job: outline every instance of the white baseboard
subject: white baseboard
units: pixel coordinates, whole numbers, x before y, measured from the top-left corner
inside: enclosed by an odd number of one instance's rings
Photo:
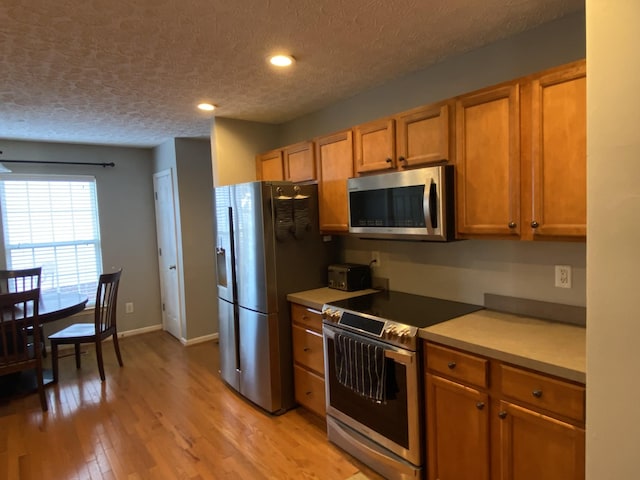
[[[151,326],[131,330],[123,331],[118,331],[118,338],[122,338],[127,336],[137,335],[147,333],[154,331],[161,330],[163,325],[159,324]]]
[[[215,333],[207,335],[187,340],[183,338],[180,339],[181,343],[186,346],[189,346],[201,343],[212,340],[217,340],[219,337],[219,333]]]

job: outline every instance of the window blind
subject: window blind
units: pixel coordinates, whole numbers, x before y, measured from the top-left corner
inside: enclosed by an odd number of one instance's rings
[[[40,176],[11,174],[0,176],[0,194],[6,263],[9,270],[42,266],[41,291],[75,292],[86,294],[93,304],[102,263],[95,178],[83,176]]]

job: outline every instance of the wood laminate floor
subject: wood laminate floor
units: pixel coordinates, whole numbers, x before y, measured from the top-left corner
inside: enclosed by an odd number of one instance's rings
[[[324,421],[300,407],[278,417],[267,415],[238,396],[220,381],[218,370],[218,346],[214,341],[185,347],[164,331],[122,338],[120,343],[125,367],[118,367],[111,343],[104,343],[106,382],[100,382],[93,348],[88,346],[81,370],[77,370],[72,356],[60,359],[60,383],[47,387],[48,413],[41,412],[37,394],[0,401],[0,480],[66,479],[306,479],[344,480],[360,472],[373,480],[382,478],[327,441]]]

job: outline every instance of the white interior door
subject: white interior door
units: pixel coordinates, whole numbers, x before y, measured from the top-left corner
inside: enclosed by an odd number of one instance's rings
[[[178,339],[182,339],[181,328],[181,300],[179,282],[176,219],[176,215],[173,188],[172,172],[170,169],[154,174],[153,178],[154,184],[159,269],[160,275],[162,310],[163,328]]]

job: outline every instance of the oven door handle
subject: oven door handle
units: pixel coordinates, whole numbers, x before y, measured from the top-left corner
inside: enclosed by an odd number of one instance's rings
[[[412,365],[415,357],[415,353],[408,354],[404,353],[394,350],[389,349],[385,349],[384,354],[385,357],[393,360],[397,363],[404,365]]]

